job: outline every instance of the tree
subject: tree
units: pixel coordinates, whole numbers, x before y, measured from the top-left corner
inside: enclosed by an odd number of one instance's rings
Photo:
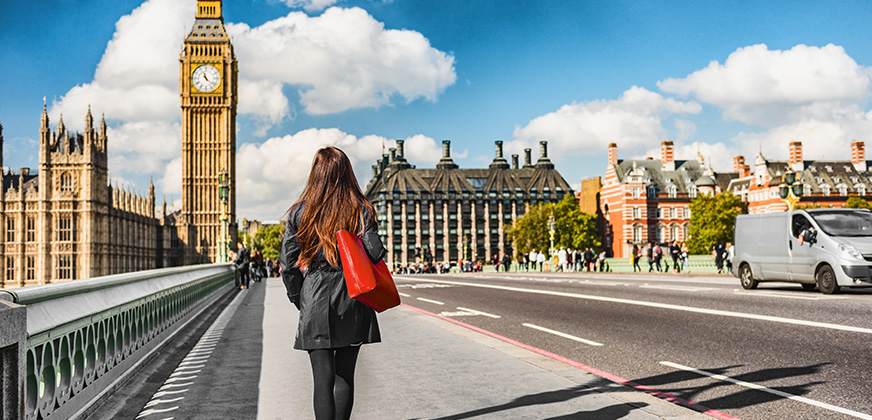
[[[714,244],[720,241],[724,243],[733,241],[736,217],[743,212],[746,204],[741,202],[740,198],[729,191],[718,195],[701,195],[690,202],[691,218],[687,243],[689,250],[692,254],[708,254]]]
[[[542,203],[531,206],[528,211],[511,226],[507,229],[507,237],[514,241],[514,248],[521,253],[526,253],[532,249],[543,250],[548,250],[550,246],[550,236],[548,230],[548,217],[553,214],[555,219],[555,247],[574,248],[599,247],[601,243],[596,224],[596,216],[581,212],[578,201],[573,195],[566,195],[561,202],[554,204],[548,204]]]
[[[848,208],[872,209],[872,204],[858,196],[850,196],[847,201],[845,207]]]
[[[258,230],[255,235],[253,241],[253,248],[260,250],[264,257],[275,259],[279,257],[281,248],[281,243],[284,232],[284,226],[280,224],[266,226]]]

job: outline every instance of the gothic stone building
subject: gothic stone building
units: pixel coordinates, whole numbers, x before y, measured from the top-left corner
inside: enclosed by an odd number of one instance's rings
[[[526,149],[524,166],[519,166],[518,155],[512,155],[512,165],[504,158],[502,141],[496,141],[496,155],[488,169],[460,169],[450,156],[450,141],[443,141],[443,156],[434,169],[418,169],[404,158],[404,141],[398,140],[396,148],[373,165],[373,176],[367,187],[366,198],[374,204],[378,214],[379,232],[388,252],[386,260],[390,267],[415,263],[429,252],[435,262],[456,262],[461,259],[489,261],[493,255],[503,252],[513,254],[512,244],[507,241],[505,229],[523,215],[531,204],[557,202],[573,191],[547,156],[547,142],[540,142],[540,156],[536,164],[531,163],[531,149]]]
[[[28,168],[22,168],[18,174],[3,170],[0,200],[0,287],[17,287],[72,280],[166,266],[164,240],[170,245],[171,238],[163,235],[162,222],[155,218],[154,185],[149,186],[148,196],[139,196],[109,185],[107,127],[104,119],[97,128],[89,109],[84,133],[69,133],[60,118],[55,132],[50,130],[48,112],[43,108],[39,140],[39,173],[33,175]],[[2,166],[2,126],[0,126],[0,166]]]

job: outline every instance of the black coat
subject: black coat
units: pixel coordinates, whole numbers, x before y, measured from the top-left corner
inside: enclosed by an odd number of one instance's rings
[[[300,310],[298,327],[294,345],[295,349],[306,350],[340,348],[357,344],[381,342],[375,310],[349,297],[341,265],[335,268],[329,264],[321,251],[316,255],[305,273],[296,267],[301,249],[296,235],[303,212],[303,204],[291,210],[283,239],[280,260],[282,277],[289,299]],[[361,238],[371,261],[378,262],[383,258],[386,252],[379,238],[377,225],[366,211],[364,217],[367,222]]]

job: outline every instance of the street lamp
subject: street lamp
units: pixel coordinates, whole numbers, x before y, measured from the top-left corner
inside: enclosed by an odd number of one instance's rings
[[[779,186],[779,195],[782,200],[788,204],[788,211],[792,211],[796,203],[800,201],[804,189],[804,185],[801,180],[797,177],[797,173],[791,169],[788,169],[782,176],[782,182]]]
[[[548,223],[547,223],[549,231],[550,237],[550,255],[554,255],[555,251],[554,246],[554,239],[556,231],[555,232],[556,222],[552,212],[549,216]]]
[[[223,169],[218,172],[218,196],[222,206],[222,210],[220,218],[221,224],[221,235],[219,241],[219,246],[217,258],[217,262],[222,263],[229,262],[229,257],[228,252],[229,248],[228,227],[228,221],[227,208],[229,197],[229,174],[227,170]]]

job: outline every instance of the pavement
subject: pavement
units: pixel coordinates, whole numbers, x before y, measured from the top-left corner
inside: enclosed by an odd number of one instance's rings
[[[402,305],[378,315],[383,342],[362,346],[355,378],[355,402],[352,419],[402,420],[423,419],[445,420],[464,419],[631,419],[709,419],[713,417],[596,375],[572,365],[524,347]],[[256,419],[313,419],[311,372],[307,353],[292,349],[298,314],[287,298],[280,279],[268,279],[239,294],[222,340],[240,344],[227,347],[248,352],[262,350],[259,380],[254,379],[256,368],[239,357],[223,359],[241,365],[227,376],[238,378],[237,385],[247,398],[247,408],[226,406],[223,418],[254,418],[253,397],[257,398]],[[189,407],[172,413],[174,418],[211,418],[221,410],[204,413],[202,408]],[[209,397],[207,391],[195,399],[208,406]],[[252,344],[258,335],[262,335],[262,346]],[[254,397],[251,388],[255,380],[259,393]],[[262,317],[262,327],[252,321]],[[215,385],[219,377],[204,382]]]

